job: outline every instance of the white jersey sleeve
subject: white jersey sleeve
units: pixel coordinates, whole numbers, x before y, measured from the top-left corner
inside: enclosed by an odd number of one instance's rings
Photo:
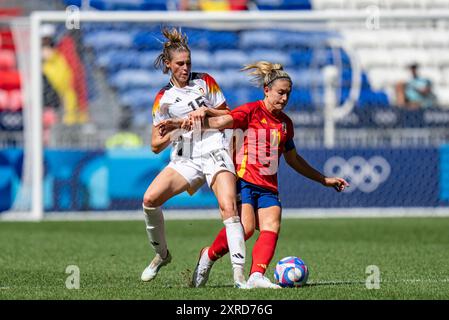
[[[220,106],[221,105],[226,101],[222,91],[221,90],[219,86],[213,77],[206,73],[204,73],[203,75],[202,73],[202,78],[205,82],[206,86],[206,98],[209,103],[211,108],[215,108]]]
[[[160,90],[155,99],[153,105],[152,111],[153,125],[155,126],[157,125],[164,120],[166,120],[170,118],[168,111],[168,106],[164,98],[165,88],[161,90]]]

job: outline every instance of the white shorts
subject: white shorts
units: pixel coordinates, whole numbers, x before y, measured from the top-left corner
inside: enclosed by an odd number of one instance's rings
[[[181,157],[171,160],[167,166],[175,170],[185,178],[190,185],[190,187],[187,191],[192,195],[207,181],[208,186],[211,187],[215,180],[216,175],[220,172],[224,171],[228,171],[235,175],[235,168],[228,151],[224,149],[220,149],[207,154],[199,158],[183,158]]]

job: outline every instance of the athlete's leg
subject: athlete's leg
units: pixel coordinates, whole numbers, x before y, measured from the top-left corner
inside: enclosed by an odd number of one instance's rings
[[[160,267],[170,262],[171,257],[167,249],[164,224],[164,217],[160,206],[166,201],[175,195],[187,190],[189,184],[185,178],[174,169],[167,167],[155,178],[146,191],[143,198],[143,208],[147,234],[151,245],[155,251],[156,255],[152,262],[143,272],[141,277],[143,281],[150,281],[155,277]]]
[[[254,209],[252,205],[247,203],[242,203],[244,204],[238,206],[238,210],[240,213],[241,221],[243,226],[244,232],[245,241],[249,239],[254,234],[256,222],[255,217]],[[229,249],[226,236],[226,228],[222,228],[208,250],[208,257],[213,261],[217,260],[229,252]]]
[[[266,277],[264,275],[268,266],[271,261],[274,254],[280,229],[281,213],[281,206],[272,206],[267,208],[260,208],[257,213],[258,227],[260,234],[254,245],[252,253],[252,262],[248,284],[248,288],[280,288],[279,286],[274,284]]]
[[[217,198],[221,215],[226,228],[226,233],[230,256],[234,274],[234,280],[237,286],[241,285],[245,282],[244,277],[244,268],[246,251],[243,228],[237,211],[236,196],[236,179],[234,174],[228,171],[222,171],[217,173],[214,177],[211,187]]]
[[[226,232],[226,227],[223,227],[219,232],[211,246],[202,248],[198,262],[193,275],[192,284],[195,287],[200,287],[205,285],[208,280],[209,274],[214,262],[229,252],[229,250]],[[238,211],[243,225],[245,241],[253,235],[255,226],[255,220],[253,207],[249,204],[243,204],[243,206],[238,204]]]

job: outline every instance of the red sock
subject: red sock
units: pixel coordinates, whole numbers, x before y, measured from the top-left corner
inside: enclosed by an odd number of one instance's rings
[[[220,230],[220,231],[212,244],[209,249],[208,252],[209,259],[213,261],[215,261],[224,255],[229,251],[227,241],[226,233],[226,229],[225,227]]]
[[[215,261],[229,252],[226,233],[226,229],[225,227],[220,230],[220,231],[214,241],[210,247],[208,251],[208,255],[210,260]],[[247,236],[245,231],[245,241],[253,235],[251,234]]]
[[[257,272],[264,274],[274,254],[278,238],[278,234],[274,232],[270,231],[261,231],[259,236],[254,246],[252,253],[252,262],[250,274]]]

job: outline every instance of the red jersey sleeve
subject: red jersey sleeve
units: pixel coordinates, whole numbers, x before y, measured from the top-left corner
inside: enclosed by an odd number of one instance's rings
[[[239,128],[245,131],[248,127],[250,119],[250,115],[252,110],[252,108],[247,104],[240,106],[231,111],[231,115],[233,119],[233,129],[235,129]]]
[[[292,120],[288,117],[287,116],[288,121],[287,122],[287,131],[288,139],[293,139],[294,135],[294,128]]]
[[[285,117],[286,129],[286,140],[285,144],[283,148],[284,149],[283,152],[288,152],[293,149],[296,149],[293,138],[294,136],[294,128],[293,124],[291,120],[288,116]]]

